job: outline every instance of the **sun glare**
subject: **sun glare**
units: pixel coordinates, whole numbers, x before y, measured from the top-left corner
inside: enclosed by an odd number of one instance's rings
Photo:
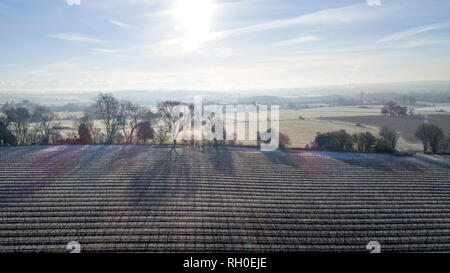
[[[173,13],[175,18],[179,23],[179,26],[184,32],[182,48],[182,52],[185,53],[194,51],[199,48],[201,44],[208,40],[212,22],[214,10],[212,0],[180,0],[176,2]]]

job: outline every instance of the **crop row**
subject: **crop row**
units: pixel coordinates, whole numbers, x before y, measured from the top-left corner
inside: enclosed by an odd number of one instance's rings
[[[367,243],[373,240],[380,241],[383,251],[450,251],[450,168],[425,162],[415,157],[402,158],[385,155],[374,155],[327,153],[264,153],[249,151],[179,149],[175,152],[168,149],[139,146],[56,146],[52,147],[32,147],[0,148],[0,251],[13,252],[66,252],[66,243],[75,240],[81,243],[83,251],[201,251],[352,251],[365,252]]]

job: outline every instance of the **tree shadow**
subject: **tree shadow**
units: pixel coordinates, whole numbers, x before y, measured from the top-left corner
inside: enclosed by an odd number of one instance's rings
[[[359,167],[366,169],[370,169],[385,172],[392,172],[390,173],[407,171],[416,172],[423,172],[428,168],[423,164],[421,164],[412,157],[404,157],[396,156],[389,154],[360,153],[349,153],[327,152],[315,152],[315,153],[329,157],[347,164]]]
[[[428,164],[437,166],[445,168],[450,169],[450,156],[448,155],[433,155],[429,158],[422,156],[414,156],[415,160],[416,158],[417,160]]]
[[[85,170],[97,166],[103,162],[103,158],[104,158],[111,153],[114,152],[114,146],[106,145],[91,145],[89,146],[85,146],[86,148],[86,153],[83,154],[80,159],[78,163],[75,167],[73,171],[75,172]]]
[[[12,160],[6,161],[2,158],[0,164],[16,169],[15,176],[24,177],[22,180],[12,181],[1,186],[0,197],[1,202],[0,207],[5,207],[14,200],[21,200],[34,193],[47,187],[64,180],[66,176],[71,179],[76,178],[76,183],[80,186],[87,182],[83,179],[85,174],[89,173],[89,181],[94,181],[105,174],[112,173],[120,170],[141,153],[145,151],[145,148],[137,147],[102,145],[78,146],[80,145],[68,145],[64,146],[52,146],[26,147],[26,152],[20,151],[20,154],[11,153]]]
[[[23,153],[7,164],[13,164],[8,167],[16,169],[16,177],[24,176],[23,180],[11,181],[6,185],[2,185],[0,193],[1,207],[9,206],[10,202],[15,199],[20,200],[54,183],[65,176],[79,162],[83,150],[72,146],[40,146],[38,149],[30,148],[33,152]]]
[[[7,162],[5,163],[10,163],[16,161],[25,157],[26,155],[34,153],[39,150],[42,150],[42,146],[15,146],[13,147],[0,147],[0,163]]]
[[[178,192],[177,188],[183,184],[186,186],[186,181],[190,181],[189,176],[189,166],[185,159],[187,157],[185,148],[152,148],[150,152],[143,159],[147,161],[140,168],[139,172],[129,177],[131,189],[136,197],[133,198],[132,205],[138,206],[148,200],[158,200],[158,206],[161,206],[168,201],[171,195]],[[193,190],[190,186],[187,191],[192,193],[194,189]],[[144,178],[142,174],[148,175]]]
[[[124,165],[130,164],[134,164],[137,162],[141,162],[139,159],[141,155],[145,154],[149,151],[151,147],[150,146],[140,145],[127,145],[125,146],[120,146],[119,150],[113,153],[113,154],[109,160],[111,164],[109,164],[109,167],[114,169],[114,168],[118,166],[120,167]]]
[[[207,158],[207,162],[213,166],[215,171],[220,174],[224,174],[228,176],[234,176],[235,174],[234,161],[233,156],[230,150],[225,147],[210,147],[203,151]]]
[[[276,150],[278,151],[266,152],[262,152],[263,155],[273,164],[284,165],[297,168],[299,167],[299,163],[297,159],[295,158],[295,154],[293,153]]]

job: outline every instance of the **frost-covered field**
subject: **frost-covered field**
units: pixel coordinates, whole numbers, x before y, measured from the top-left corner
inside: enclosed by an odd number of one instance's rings
[[[314,152],[279,152],[263,153],[250,149],[196,150],[188,147],[175,150],[145,146],[49,146],[45,147],[28,147],[0,148],[0,252],[67,252],[66,246],[69,241],[79,241],[82,252],[131,251],[170,252],[193,251],[205,252],[240,251],[260,252],[267,251],[346,251],[367,252],[366,246],[369,241],[379,241],[383,252],[450,251],[450,159],[442,157],[395,157],[390,155]]]

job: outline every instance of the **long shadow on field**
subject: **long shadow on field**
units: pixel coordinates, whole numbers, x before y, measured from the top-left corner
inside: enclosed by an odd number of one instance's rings
[[[293,154],[289,153],[286,153],[282,151],[275,151],[271,152],[262,152],[263,155],[273,164],[278,164],[285,165],[293,167],[299,167],[298,162],[293,158]]]
[[[149,150],[149,146],[134,146],[104,145],[92,145],[87,147],[87,152],[83,154],[78,164],[74,170],[74,173],[89,173],[89,177],[91,180],[106,174],[127,174],[131,170],[127,167],[143,163],[140,156]]]
[[[324,152],[324,154],[329,157],[343,162],[352,165],[360,167],[367,169],[371,169],[386,172],[392,172],[392,173],[405,171],[418,172],[422,172],[426,170],[426,166],[420,164],[412,158],[408,157],[401,157],[385,154],[350,153]]]
[[[147,163],[144,160],[146,154],[151,148],[150,146],[134,145],[132,146],[120,146],[120,149],[114,151],[111,155],[109,159],[109,163],[107,166],[110,171],[114,172],[118,169],[124,169],[125,173],[129,172],[128,166],[133,166],[139,164],[143,164]]]
[[[110,157],[110,153],[114,152],[117,149],[113,146],[105,145],[91,145],[89,146],[85,146],[86,152],[81,157],[76,167],[73,171],[78,172],[82,172],[96,167],[105,166],[105,162],[108,162],[104,159]],[[102,174],[101,169],[103,172],[104,168],[100,168],[97,173]],[[111,161],[110,158],[108,161]]]
[[[145,150],[126,146],[96,145],[84,146],[72,145],[74,146],[47,146],[36,149],[35,147],[25,148],[33,151],[23,155],[23,160],[13,161],[9,162],[8,169],[15,169],[14,176],[16,181],[7,181],[8,177],[2,178],[0,174],[0,180],[8,182],[1,186],[0,195],[0,206],[4,207],[8,205],[9,201],[16,200],[21,200],[27,196],[39,190],[45,189],[46,186],[55,185],[60,186],[65,185],[68,181],[72,181],[78,185],[69,189],[75,190],[80,186],[90,184],[94,186],[98,179],[106,174],[110,174],[127,168],[127,164]],[[23,177],[21,180],[16,177]]]
[[[8,180],[8,178],[0,178],[2,180],[9,183],[1,186],[0,193],[0,207],[7,207],[11,201],[20,200],[35,192],[48,186],[54,183],[59,179],[65,176],[79,161],[83,150],[76,146],[41,146],[40,149],[31,149],[37,154],[29,153],[25,161],[12,161],[8,168],[15,169],[14,176],[14,181]],[[23,177],[23,180],[18,180],[18,177]]]
[[[130,185],[135,196],[131,205],[137,206],[148,201],[157,201],[157,204],[163,206],[169,200],[170,196],[178,191],[178,187],[183,183],[186,188],[187,193],[195,191],[195,181],[189,181],[189,159],[187,159],[190,155],[186,154],[186,148],[177,149],[155,148],[149,155],[146,162],[143,162],[142,169],[138,172],[128,177],[130,180]]]
[[[414,158],[421,162],[425,162],[425,163],[441,167],[445,168],[450,169],[450,156],[448,155],[434,155],[430,158],[427,158],[423,156],[417,156],[417,154]]]
[[[206,154],[208,163],[213,165],[214,166],[214,170],[222,175],[231,176],[231,177],[235,175],[235,170],[234,166],[233,157],[231,151],[226,148],[216,147],[214,148],[210,148],[204,152]]]
[[[136,169],[143,165],[147,165],[146,156],[151,148],[148,146],[139,146],[99,145],[94,146],[88,146],[86,154],[85,152],[74,170],[73,168],[72,174],[77,175],[86,175],[89,181],[93,181],[94,183],[103,177],[108,176],[117,177],[127,177],[135,173],[141,171]],[[78,182],[83,183],[87,183],[81,178]]]
[[[9,164],[15,162],[22,162],[25,160],[27,160],[27,156],[38,151],[42,151],[43,150],[43,146],[23,146],[21,147],[0,147],[0,164],[3,163],[7,163]]]
[[[146,237],[150,236],[156,238],[163,236],[168,236],[164,231],[164,227],[175,225],[177,220],[185,216],[187,210],[195,205],[195,199],[190,197],[196,196],[198,182],[190,178],[190,171],[193,154],[189,149],[183,148],[172,149],[164,148],[149,148],[145,154],[138,159],[142,161],[135,167],[134,171],[123,169],[120,174],[125,180],[128,186],[124,196],[130,201],[123,207],[130,211],[121,225],[121,233],[124,237],[135,233],[135,228],[156,228],[157,232],[151,232],[147,233],[138,239],[142,243],[147,245],[149,252],[151,250],[150,241]],[[162,228],[161,232],[157,228]]]

